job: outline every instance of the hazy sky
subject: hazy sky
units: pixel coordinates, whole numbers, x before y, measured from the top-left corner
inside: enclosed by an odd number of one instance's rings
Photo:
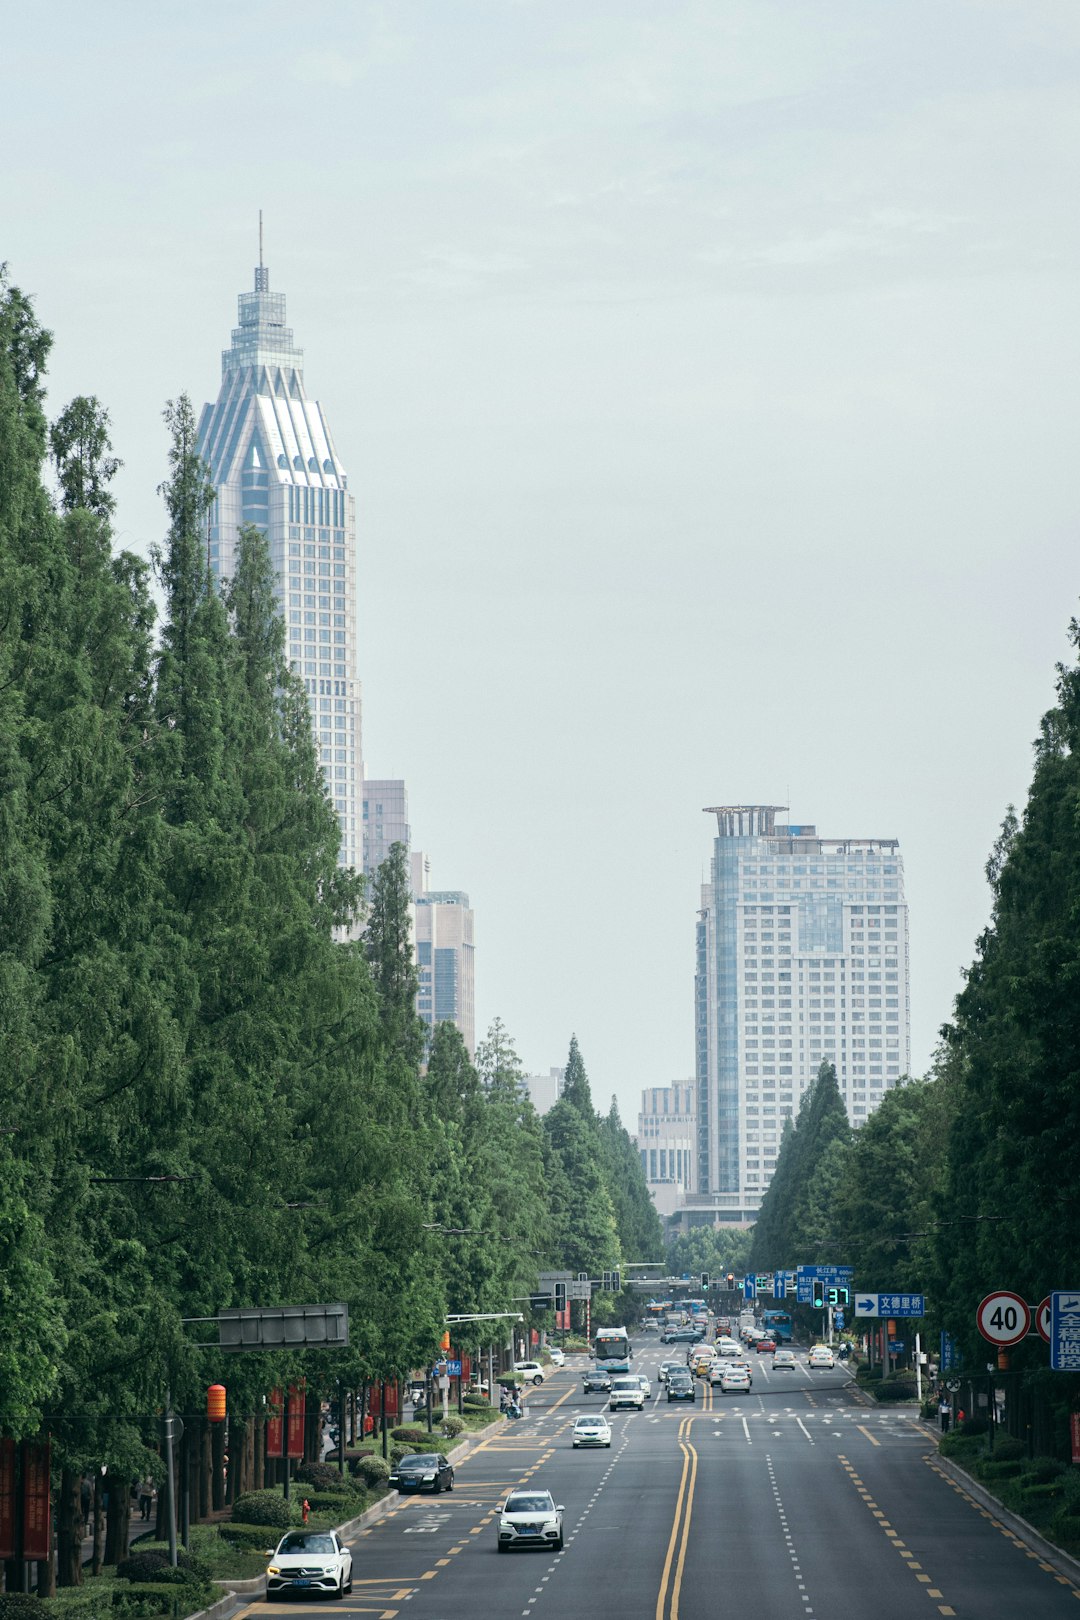
[[[54,0],[8,20],[0,111],[0,255],[55,334],[49,409],[92,391],[109,407],[124,469],[118,484],[120,542],[142,551],[163,534],[164,400],[214,398],[239,292],[252,286],[258,208],[265,210],[267,258],[359,502],[365,760],[370,774],[407,778],[415,843],[431,853],[433,885],[467,889],[478,916],[478,1024],[503,1017],[528,1068],[548,1069],[577,1031],[599,1106],[614,1092],[632,1128],[642,1088],[693,1073],[693,924],[714,825],[700,807],[717,802],[780,802],[828,836],[898,836],[910,902],[914,1064],[924,1070],[989,911],[983,864],[1008,801],[1024,802],[1035,735],[1080,586],[1076,441],[1080,384],[1080,9],[1064,0],[655,0],[405,0],[355,5]]]

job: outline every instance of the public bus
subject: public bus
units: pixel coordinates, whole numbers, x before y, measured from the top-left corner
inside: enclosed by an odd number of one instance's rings
[[[784,1311],[776,1310],[765,1310],[763,1314],[763,1327],[765,1332],[771,1335],[778,1344],[782,1342],[787,1343],[792,1340],[792,1319],[790,1314]]]
[[[597,1329],[594,1341],[594,1352],[597,1369],[614,1374],[629,1372],[632,1353],[627,1332],[624,1327],[608,1327]]]

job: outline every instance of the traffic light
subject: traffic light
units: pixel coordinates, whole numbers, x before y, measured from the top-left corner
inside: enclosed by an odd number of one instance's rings
[[[611,1270],[605,1270],[602,1275],[602,1290],[609,1293],[612,1289],[612,1278],[613,1274]]]
[[[557,1281],[555,1284],[555,1307],[556,1311],[565,1311],[567,1302],[567,1289],[565,1281]]]
[[[440,1347],[443,1352],[448,1352],[451,1348],[451,1335],[449,1329],[443,1332],[440,1343]]]
[[[813,1282],[812,1297],[812,1301],[814,1309],[824,1309],[826,1304],[826,1290],[824,1284],[818,1281]]]
[[[617,1293],[621,1291],[621,1270],[617,1267],[612,1273],[612,1290]]]
[[[733,1272],[728,1272],[726,1280],[728,1289],[733,1290],[735,1286],[735,1276]]]
[[[701,1272],[701,1289],[703,1294],[707,1292],[710,1286],[710,1274],[706,1271]]]

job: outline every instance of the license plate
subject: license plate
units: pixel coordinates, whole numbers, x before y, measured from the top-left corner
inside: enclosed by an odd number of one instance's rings
[[[309,1587],[313,1584],[311,1580],[306,1578],[298,1579],[293,1582],[294,1586],[306,1588]]]

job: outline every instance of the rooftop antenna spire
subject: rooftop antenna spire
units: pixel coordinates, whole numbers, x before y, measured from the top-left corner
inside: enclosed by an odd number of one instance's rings
[[[264,265],[263,238],[263,212],[259,208],[259,263],[255,273],[255,292],[269,292],[269,271]]]

